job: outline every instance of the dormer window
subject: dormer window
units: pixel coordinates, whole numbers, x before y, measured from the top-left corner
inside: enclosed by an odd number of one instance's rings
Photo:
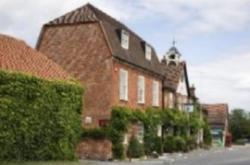
[[[147,60],[151,60],[152,52],[152,48],[147,44],[145,44],[145,56]]]
[[[125,49],[129,49],[129,33],[125,30],[121,30],[121,46]]]

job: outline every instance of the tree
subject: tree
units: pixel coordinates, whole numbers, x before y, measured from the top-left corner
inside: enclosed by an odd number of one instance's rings
[[[250,120],[249,113],[247,113],[242,109],[235,109],[231,112],[230,116],[229,123],[231,134],[232,132],[233,140],[234,142],[238,140],[239,139],[249,138],[250,136]]]

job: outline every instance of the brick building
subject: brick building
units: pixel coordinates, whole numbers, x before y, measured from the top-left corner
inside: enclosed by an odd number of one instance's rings
[[[91,127],[99,125],[109,119],[111,107],[116,106],[124,106],[144,109],[148,107],[171,107],[178,106],[181,110],[189,100],[190,96],[188,78],[186,64],[180,60],[180,54],[175,47],[171,48],[163,61],[159,60],[153,47],[148,43],[123,24],[88,3],[84,6],[66,14],[44,25],[41,32],[37,45],[37,49],[45,54],[51,59],[61,66],[68,72],[74,76],[84,85],[86,89],[84,101],[85,105],[83,115],[83,125]]]
[[[203,103],[202,108],[205,114],[209,125],[211,129],[211,133],[213,138],[213,144],[219,146],[225,146],[225,141],[229,130],[228,126],[229,114],[229,109],[227,104],[204,104]]]
[[[30,47],[23,41],[14,38],[9,36],[0,34],[0,69],[5,70],[19,72],[21,72],[32,75],[47,79],[55,79],[70,80],[71,78],[69,74],[67,73],[58,65],[41,53],[35,50]]]
[[[181,60],[181,55],[177,48],[174,46],[170,48],[170,49],[163,58],[161,64],[162,62],[163,73],[164,77],[163,86],[164,103],[163,106],[167,108],[172,108],[176,107],[181,110],[186,110],[188,104],[191,104],[195,100],[193,96],[192,98],[191,91],[192,91],[194,96],[195,94],[195,89],[189,87],[189,82],[187,70],[186,62]]]

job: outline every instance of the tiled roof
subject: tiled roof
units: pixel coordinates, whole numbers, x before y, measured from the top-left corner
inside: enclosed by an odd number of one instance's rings
[[[74,24],[90,22],[96,21],[101,22],[104,28],[109,44],[110,42],[111,49],[113,56],[130,64],[138,66],[142,68],[160,75],[162,75],[162,69],[154,48],[151,45],[152,51],[152,58],[150,61],[145,58],[145,41],[132,31],[126,26],[105,13],[96,8],[90,4],[84,6],[66,14],[52,21],[44,26],[54,26],[59,25]],[[121,47],[120,32],[122,29],[129,32],[129,48],[130,49],[126,50]]]
[[[185,72],[186,75],[187,73],[186,74],[185,68],[186,66],[185,62],[183,62],[179,63],[179,64],[175,66],[176,65],[168,65],[164,63],[161,64],[164,69],[164,74],[165,78],[164,80],[164,84],[163,84],[165,88],[172,89],[170,90],[176,91],[177,88],[180,80],[180,75],[181,77],[182,72]],[[186,80],[187,82],[188,84],[188,80]],[[190,90],[188,89],[187,89],[188,91]],[[186,76],[187,78],[187,75]]]
[[[28,73],[42,78],[51,79],[70,79],[70,76],[59,66],[50,60],[44,55],[25,44],[25,42],[5,35],[0,34],[0,69],[15,71]]]
[[[214,125],[218,124],[222,124],[224,125],[228,119],[228,105],[226,104],[203,104],[202,107],[202,109],[206,112],[209,125],[210,124],[214,124]]]

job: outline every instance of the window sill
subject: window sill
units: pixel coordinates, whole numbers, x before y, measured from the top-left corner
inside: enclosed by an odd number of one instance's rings
[[[126,99],[120,99],[121,102],[128,102],[130,100]]]
[[[137,102],[138,105],[145,105],[145,102]]]

